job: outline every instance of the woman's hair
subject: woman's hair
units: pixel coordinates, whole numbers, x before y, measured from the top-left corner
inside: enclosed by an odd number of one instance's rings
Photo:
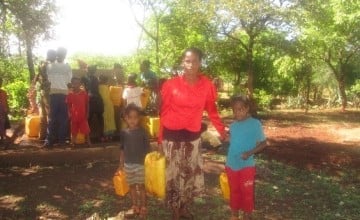
[[[142,111],[140,107],[139,107],[135,104],[133,103],[131,103],[125,107],[123,115],[126,116],[130,114],[130,112],[134,111],[137,112],[138,115],[142,115]]]
[[[203,57],[204,57],[204,53],[198,48],[194,47],[189,47],[191,48],[188,48],[184,51],[182,55],[182,58],[183,60],[187,52],[190,52],[196,54],[198,56],[200,61],[202,61]]]
[[[236,95],[232,97],[231,100],[231,106],[233,106],[237,103],[241,103],[244,107],[249,107],[249,113],[250,111],[250,107],[251,105],[250,100],[247,96],[243,95]]]

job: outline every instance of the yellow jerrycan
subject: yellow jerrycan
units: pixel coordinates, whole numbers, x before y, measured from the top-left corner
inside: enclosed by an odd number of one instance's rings
[[[140,97],[143,110],[144,109],[145,109],[148,103],[151,91],[148,89],[143,89],[143,93],[141,97]]]
[[[126,175],[124,171],[117,171],[113,177],[113,182],[115,190],[115,193],[120,196],[125,196],[129,190],[129,188],[128,184],[126,180]]]
[[[229,200],[230,198],[230,190],[228,180],[228,178],[225,172],[222,172],[219,177],[220,186],[222,193],[222,194],[225,200]]]
[[[145,158],[145,185],[146,191],[152,194],[161,199],[164,199],[165,197],[165,157],[161,155],[158,152],[154,151],[155,152],[148,153]]]
[[[120,86],[110,86],[109,89],[110,98],[114,106],[121,106],[122,102],[122,96],[123,88]]]
[[[159,130],[160,126],[160,121],[159,117],[150,117],[149,122],[149,131],[150,135],[152,138],[156,138],[158,135]]]

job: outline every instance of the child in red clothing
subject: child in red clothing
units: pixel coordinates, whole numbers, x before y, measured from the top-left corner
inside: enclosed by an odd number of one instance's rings
[[[71,126],[71,131],[72,139],[71,137],[72,144],[75,144],[75,140],[79,132],[80,133],[84,134],[88,145],[90,146],[91,144],[89,135],[90,131],[87,118],[88,118],[88,105],[89,99],[88,95],[85,90],[80,89],[81,83],[81,79],[77,77],[73,77],[71,81],[72,91],[67,96],[66,100],[68,107],[69,115]]]

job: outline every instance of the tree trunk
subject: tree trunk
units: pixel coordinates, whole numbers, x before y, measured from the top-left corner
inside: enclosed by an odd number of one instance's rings
[[[252,99],[254,90],[253,85],[254,77],[253,60],[253,47],[254,43],[252,38],[250,36],[249,43],[247,51],[247,65],[248,63],[247,70],[248,79],[247,81],[248,95],[250,99],[251,97]]]
[[[247,73],[248,77],[247,84],[248,94],[247,94],[250,101],[250,113],[253,117],[257,117],[257,113],[258,107],[256,101],[253,96],[254,88],[253,84],[254,78],[254,71],[253,56],[253,52],[254,40],[252,36],[248,36],[250,37],[248,46],[247,51]]]
[[[305,94],[306,92],[305,97],[306,98],[305,105],[305,112],[307,113],[309,109],[310,99],[310,94],[311,80],[309,75],[307,75],[306,78],[306,89]]]
[[[340,73],[340,78],[338,80],[339,89],[341,100],[342,107],[342,111],[346,111],[345,110],[347,106],[347,98],[345,90],[345,81],[344,77],[345,78],[343,73]]]
[[[31,82],[35,76],[35,71],[33,59],[32,48],[32,43],[30,39],[26,38],[25,43],[26,49],[27,63],[29,71],[30,81]]]

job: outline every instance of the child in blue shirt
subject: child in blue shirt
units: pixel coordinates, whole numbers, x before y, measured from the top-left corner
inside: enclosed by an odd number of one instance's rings
[[[230,220],[239,220],[239,210],[243,211],[243,219],[246,220],[250,219],[251,214],[254,209],[254,190],[255,166],[254,155],[262,150],[266,147],[266,139],[260,121],[254,118],[250,114],[250,102],[248,98],[244,96],[237,96],[232,99],[232,107],[235,120],[230,126],[230,144],[227,156],[226,166],[225,170],[228,177],[230,192],[230,200],[231,216]]]

